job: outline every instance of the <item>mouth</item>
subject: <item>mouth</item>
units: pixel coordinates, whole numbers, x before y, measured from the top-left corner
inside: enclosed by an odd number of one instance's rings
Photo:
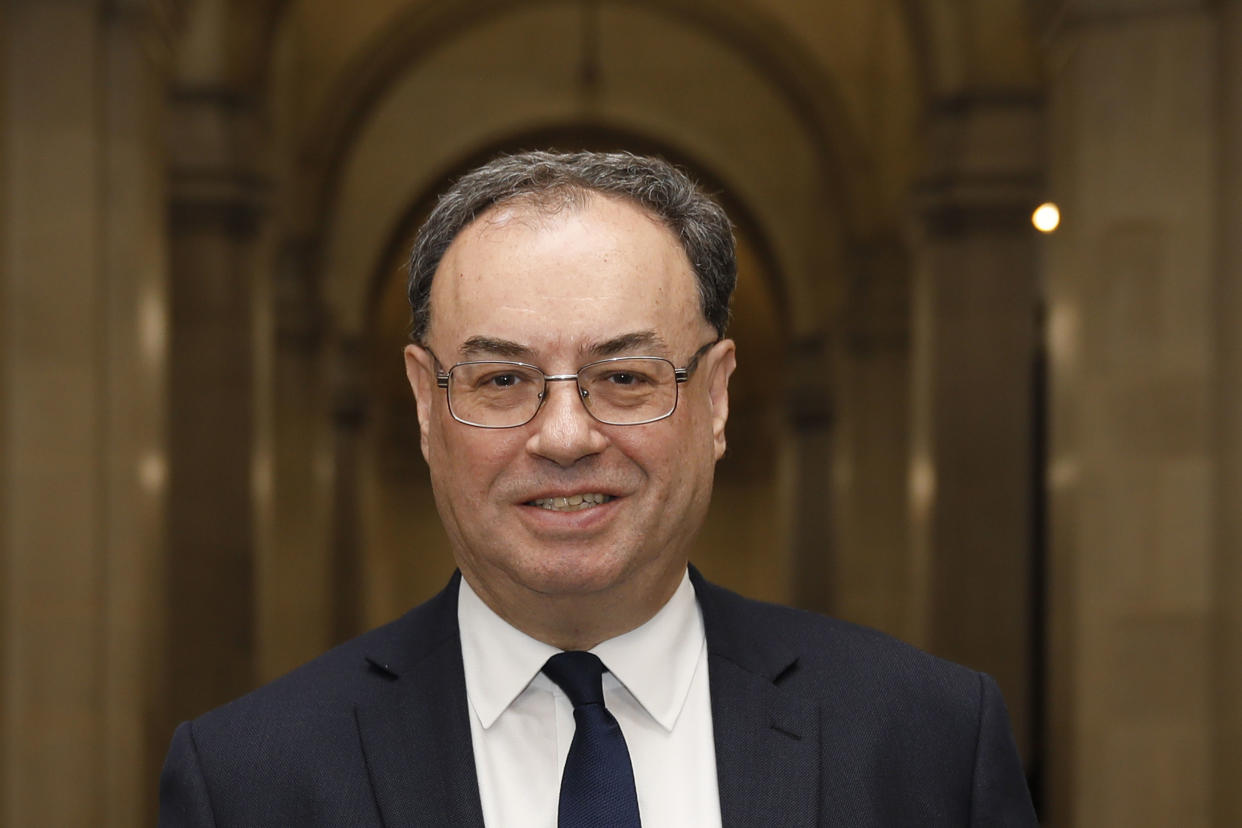
[[[582,511],[608,502],[614,499],[614,496],[598,493],[578,493],[570,495],[539,498],[529,501],[525,505],[552,511]]]

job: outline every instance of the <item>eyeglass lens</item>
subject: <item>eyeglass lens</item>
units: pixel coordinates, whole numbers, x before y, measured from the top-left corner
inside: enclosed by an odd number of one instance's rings
[[[655,356],[605,360],[583,367],[577,375],[581,400],[591,415],[602,422],[616,425],[639,424],[663,418],[674,410],[677,394],[675,371],[671,362]],[[525,424],[538,412],[547,384],[544,374],[538,368],[510,362],[474,362],[457,364],[451,371],[448,388],[450,409],[456,418],[471,424],[489,427],[511,427]]]

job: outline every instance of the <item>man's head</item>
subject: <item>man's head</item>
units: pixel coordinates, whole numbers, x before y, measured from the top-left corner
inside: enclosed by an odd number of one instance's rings
[[[411,276],[416,344],[406,347],[407,374],[416,397],[423,445],[440,513],[463,575],[492,608],[520,629],[559,646],[585,647],[644,623],[667,599],[681,579],[691,541],[706,514],[716,460],[723,454],[728,407],[727,384],[735,363],[732,341],[721,339],[734,272],[732,236],[723,213],[672,166],[628,155],[557,155],[534,153],[504,158],[465,177],[441,202],[416,243]]]
[[[479,216],[496,205],[512,201],[526,201],[554,211],[557,205],[579,206],[589,193],[601,193],[632,202],[663,222],[678,239],[696,275],[703,316],[723,338],[729,319],[729,304],[736,281],[736,264],[731,223],[722,208],[698,188],[686,174],[661,159],[625,153],[558,153],[536,151],[500,157],[460,178],[441,198],[419,232],[409,262],[408,298],[412,309],[411,339],[421,343],[430,321],[432,282],[440,261],[458,234]]]

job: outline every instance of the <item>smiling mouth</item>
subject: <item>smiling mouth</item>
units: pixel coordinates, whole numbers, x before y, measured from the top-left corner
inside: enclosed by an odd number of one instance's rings
[[[597,493],[586,493],[567,496],[561,496],[536,499],[528,502],[527,505],[553,511],[578,511],[593,507],[614,500],[613,496]]]

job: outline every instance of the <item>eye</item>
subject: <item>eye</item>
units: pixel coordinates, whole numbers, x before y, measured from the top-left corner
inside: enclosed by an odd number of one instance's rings
[[[537,381],[537,377],[533,376],[531,372],[510,364],[498,364],[479,363],[463,366],[459,377],[462,387],[472,392],[496,394],[521,389]]]
[[[641,372],[632,370],[616,370],[605,374],[603,378],[605,382],[612,385],[622,387],[632,387],[652,384],[653,377]]]
[[[476,391],[496,392],[513,390],[528,382],[528,378],[519,371],[509,370],[497,370],[484,373],[477,377],[471,385]]]
[[[516,385],[521,381],[521,377],[514,373],[505,373],[495,374],[485,379],[486,383],[494,387],[501,388],[508,388]]]

